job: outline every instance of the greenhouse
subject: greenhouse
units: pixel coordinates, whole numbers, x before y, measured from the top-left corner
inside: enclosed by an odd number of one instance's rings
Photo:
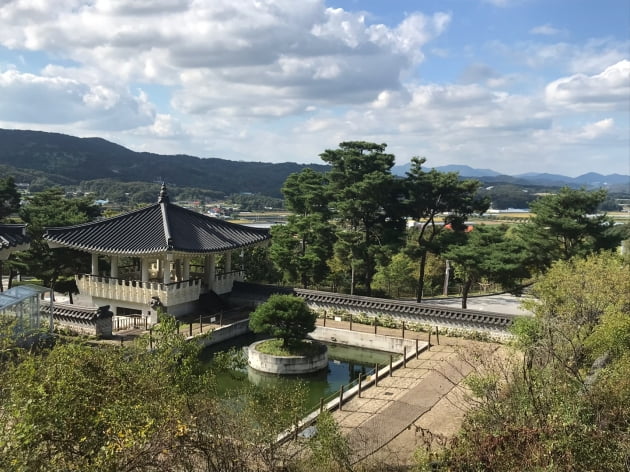
[[[0,293],[0,322],[3,326],[12,325],[14,334],[18,334],[22,335],[41,329],[47,321],[52,329],[52,319],[47,320],[42,317],[40,307],[40,302],[41,294],[51,290],[43,287],[32,285],[20,285]]]

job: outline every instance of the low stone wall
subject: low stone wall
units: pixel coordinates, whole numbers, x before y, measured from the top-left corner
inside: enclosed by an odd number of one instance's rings
[[[406,346],[409,352],[416,347],[416,341],[411,339],[406,339],[369,333],[326,327],[318,326],[315,330],[308,335],[312,339],[324,342],[363,348],[368,349],[402,354]]]
[[[53,322],[57,328],[67,329],[78,334],[89,335],[104,338],[108,338],[112,336],[112,324],[113,314],[110,310],[108,305],[97,307],[86,307],[77,305],[56,303],[53,309]],[[50,304],[45,304],[40,307],[41,314],[45,317],[50,315]]]
[[[322,370],[328,366],[327,348],[323,346],[325,348],[322,353],[314,356],[277,356],[263,353],[255,349],[259,344],[266,341],[258,341],[249,346],[248,351],[248,363],[250,367],[263,372],[282,375],[291,375],[311,373]]]
[[[199,338],[199,336],[194,336],[190,339],[198,338],[200,344],[204,347],[216,344],[239,336],[250,332],[249,327],[249,320],[245,319],[228,325],[225,325],[213,330]]]

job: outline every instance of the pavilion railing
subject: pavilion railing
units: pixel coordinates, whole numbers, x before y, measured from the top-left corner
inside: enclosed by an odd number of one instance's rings
[[[142,281],[100,276],[85,274],[76,275],[76,283],[81,293],[89,294],[94,297],[137,303],[145,305],[149,303],[153,297],[158,297],[164,305],[170,306],[197,300],[201,292],[201,279],[193,279],[182,281],[178,281],[166,284],[153,281]]]

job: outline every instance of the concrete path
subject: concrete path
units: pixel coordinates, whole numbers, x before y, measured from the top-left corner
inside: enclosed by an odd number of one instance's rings
[[[395,370],[392,376],[380,379],[377,386],[372,386],[364,391],[361,398],[355,397],[343,405],[342,411],[337,410],[333,414],[343,433],[348,437],[353,455],[353,463],[358,462],[380,450],[400,434],[411,428],[414,423],[450,393],[472,369],[471,365],[463,361],[456,345],[434,345],[428,350],[423,351],[418,358],[408,361],[406,367]]]
[[[467,305],[468,309],[506,314],[521,315],[533,315],[530,311],[523,309],[521,306],[522,301],[528,296],[519,297],[508,294],[500,294],[498,295],[476,296],[467,298]],[[461,298],[429,298],[423,300],[423,303],[434,305],[444,305],[452,307],[461,308]]]

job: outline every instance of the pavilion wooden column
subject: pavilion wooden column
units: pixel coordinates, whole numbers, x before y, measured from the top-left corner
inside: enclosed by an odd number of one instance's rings
[[[214,290],[214,282],[216,274],[216,260],[214,254],[210,254],[205,257],[204,276],[204,281],[209,290]]]
[[[145,283],[149,281],[149,266],[150,262],[149,259],[145,258],[141,258],[141,280],[144,284]]]
[[[182,276],[183,280],[189,280],[190,278],[190,258],[186,256],[185,255],[182,259],[183,270],[182,271]]]
[[[230,251],[229,251],[224,254],[224,269],[225,273],[227,273],[231,272],[232,268],[231,258],[232,254]]]
[[[114,256],[110,256],[110,277],[113,278],[118,278],[119,272],[118,273],[119,261],[119,256],[113,255]]]
[[[164,255],[163,264],[163,284],[167,284],[171,283],[171,268],[172,254],[166,254]]]
[[[92,253],[91,256],[91,275],[95,276],[99,276],[98,254],[96,253]]]
[[[174,261],[174,272],[175,280],[178,281],[182,281],[182,263],[180,258],[176,258]]]

